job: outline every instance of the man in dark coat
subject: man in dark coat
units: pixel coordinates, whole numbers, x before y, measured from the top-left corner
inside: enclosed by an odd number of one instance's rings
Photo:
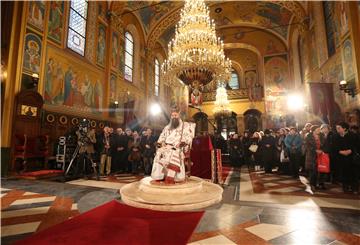
[[[128,139],[121,128],[117,128],[116,133],[114,136],[114,142],[113,153],[114,159],[113,157],[114,169],[115,171],[119,171],[123,172],[127,171],[127,157],[128,143]]]
[[[276,141],[274,137],[271,135],[271,131],[268,129],[267,128],[264,132],[265,135],[263,136],[261,141],[260,142],[260,147],[262,154],[262,161],[264,165],[265,171],[265,173],[272,173],[272,167],[275,157],[275,149],[276,149],[275,145]]]
[[[142,153],[143,158],[144,168],[145,175],[150,175],[152,170],[153,161],[156,149],[155,148],[156,140],[154,136],[152,135],[152,131],[149,127],[146,131],[145,135],[141,138],[140,144],[140,148]]]

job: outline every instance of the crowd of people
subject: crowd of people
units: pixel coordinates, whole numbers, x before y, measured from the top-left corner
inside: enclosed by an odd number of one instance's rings
[[[101,176],[104,176],[116,173],[131,173],[136,174],[140,172],[144,172],[146,176],[151,174],[152,164],[156,149],[156,137],[152,134],[152,130],[148,128],[142,131],[141,136],[137,131],[133,131],[128,128],[125,131],[121,128],[117,128],[115,132],[112,128],[106,126],[101,134],[98,135],[95,145],[94,145],[100,159],[100,166],[99,170]]]
[[[300,132],[294,127],[287,127],[276,130],[267,129],[263,131],[253,132],[245,131],[243,135],[232,134],[227,142],[220,134],[215,135],[212,140],[215,147],[229,153],[231,164],[236,167],[246,164],[251,169],[256,171],[263,170],[270,175],[275,169],[277,173],[290,175],[294,178],[299,178],[300,174],[306,176],[313,190],[326,189],[326,182],[341,183],[345,193],[358,193],[359,189],[360,165],[360,132],[357,126],[350,127],[346,122],[340,122],[333,130],[328,124],[315,125],[308,122]],[[154,159],[157,145],[157,139],[150,128],[143,130],[141,134],[128,128],[124,132],[121,127],[115,130],[109,127],[104,127],[103,132],[96,136],[95,151],[99,157],[99,171],[100,177],[117,173],[128,173],[137,174],[141,172],[147,175],[151,174]]]
[[[328,124],[314,125],[308,122],[300,132],[294,127],[286,128],[282,128],[277,130],[265,129],[267,130],[251,133],[245,130],[244,135],[233,134],[228,141],[229,146],[230,160],[234,166],[240,166],[246,164],[255,171],[263,169],[266,174],[272,173],[275,168],[278,173],[290,175],[297,179],[300,174],[307,176],[310,184],[313,190],[326,189],[325,182],[338,183],[342,183],[343,191],[347,193],[358,193],[359,189],[360,165],[360,134],[358,126],[349,127],[348,123],[342,122],[335,125],[337,126],[332,130]],[[325,168],[319,170],[319,167]]]

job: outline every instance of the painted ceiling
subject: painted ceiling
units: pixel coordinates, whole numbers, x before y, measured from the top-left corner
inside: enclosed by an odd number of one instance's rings
[[[210,14],[217,24],[217,29],[226,26],[256,26],[260,28],[265,28],[274,33],[286,41],[287,39],[290,22],[294,14],[282,4],[266,1],[253,2],[245,1],[210,1],[206,3],[210,6]],[[179,11],[183,5],[183,1],[126,1],[126,7],[134,12],[142,22],[147,36],[158,26],[159,22],[164,21],[168,15],[175,11]],[[160,37],[162,45],[167,44],[169,40],[173,37],[174,31],[174,24],[167,27],[163,32]]]
[[[172,11],[183,6],[183,2],[179,1],[127,1],[126,7],[132,10],[136,10],[135,12],[138,14],[143,24],[146,34],[150,33],[149,32],[163,16]]]

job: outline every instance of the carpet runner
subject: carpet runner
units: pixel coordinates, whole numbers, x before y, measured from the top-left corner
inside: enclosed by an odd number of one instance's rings
[[[16,243],[17,244],[35,244],[39,245],[44,244],[78,244],[76,245],[87,244],[186,244],[200,220],[204,212],[168,212],[156,211],[131,207],[120,203],[114,200],[75,217],[71,219],[42,231]]]
[[[53,177],[58,176],[62,176],[64,172],[63,170],[37,170],[39,171],[34,171],[21,173],[17,175],[16,174],[16,178],[27,179],[41,179]]]

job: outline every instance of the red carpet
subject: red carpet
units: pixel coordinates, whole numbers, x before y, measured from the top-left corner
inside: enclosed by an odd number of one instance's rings
[[[131,207],[120,203],[114,200],[64,222],[37,233],[15,244],[49,244],[53,245],[58,244],[74,244],[78,245],[85,244],[182,244],[186,244],[201,218],[204,212],[166,212],[156,211]]]
[[[18,175],[16,177],[24,179],[39,179],[53,177],[63,175],[64,171],[62,170],[38,170],[40,171],[25,172]]]

